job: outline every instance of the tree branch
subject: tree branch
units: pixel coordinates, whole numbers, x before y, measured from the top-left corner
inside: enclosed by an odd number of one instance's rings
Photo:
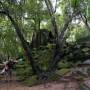
[[[90,26],[86,17],[86,16],[81,13],[80,14],[80,15],[88,31],[89,30],[90,32]]]
[[[57,6],[57,0],[56,1],[56,6],[55,4],[54,14],[56,12]]]
[[[51,21],[52,25],[55,38],[56,39],[58,39],[58,29],[57,25],[54,14],[54,10],[50,0],[45,0],[46,5],[50,16],[51,17]]]
[[[67,19],[67,20],[64,25],[62,30],[59,34],[59,38],[58,36],[59,40],[58,38],[59,42],[59,46],[62,47],[63,38],[65,33],[66,32],[68,27],[72,20],[75,16],[80,14],[80,13],[79,9],[78,11],[75,11],[71,17]]]

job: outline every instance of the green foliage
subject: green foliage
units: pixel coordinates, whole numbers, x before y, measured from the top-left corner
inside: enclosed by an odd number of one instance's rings
[[[18,79],[22,81],[30,77],[31,74],[32,76],[32,70],[29,64],[28,64],[25,60],[23,64],[17,64],[16,67],[16,74],[18,78]]]
[[[4,54],[5,57],[5,54],[8,58],[8,56],[17,57],[18,56],[17,53],[22,52],[23,51],[20,43],[18,40],[17,36],[14,30],[13,29],[12,25],[11,25],[10,21],[6,20],[5,22],[5,19],[1,19],[0,24],[0,54]],[[16,48],[17,48],[17,49],[16,50]],[[21,48],[21,51],[20,50]]]
[[[30,66],[27,62],[22,63],[24,64],[17,64],[16,67],[16,75],[19,81],[21,81],[24,85],[31,86],[36,85],[38,81],[37,78],[37,76],[35,75],[33,75],[32,70]]]
[[[62,60],[62,61],[58,63],[58,67],[59,69],[66,68],[70,68],[71,67],[71,63],[66,61],[67,60]]]
[[[71,70],[67,68],[63,68],[59,70],[56,70],[56,74],[60,76],[62,76],[66,74]]]
[[[76,77],[75,79],[79,81],[83,81],[85,77],[80,75],[81,76]]]
[[[46,46],[40,46],[40,48],[35,49],[32,51],[33,57],[33,58],[38,65],[44,70],[46,70],[48,68],[49,62],[52,57],[54,45],[53,44],[49,44]]]
[[[73,8],[77,8],[78,6],[79,1],[77,0],[71,0],[71,5]]]
[[[23,81],[23,83],[24,85],[31,86],[38,84],[37,76],[31,76],[27,78]]]

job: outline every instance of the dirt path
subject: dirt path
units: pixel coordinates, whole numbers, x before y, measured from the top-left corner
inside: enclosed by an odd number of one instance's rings
[[[64,83],[60,83],[58,84],[54,82],[55,83],[49,83],[46,85],[40,85],[32,87],[27,87],[22,85],[17,82],[14,81],[14,82],[5,83],[0,85],[0,90],[78,90],[77,84],[74,82]]]
[[[25,86],[21,84],[21,83],[17,81],[16,77],[13,77],[12,81],[8,82],[4,82],[6,81],[2,79],[1,81],[0,79],[0,90],[80,90],[79,85],[80,85],[78,81],[74,78],[72,78],[74,77],[69,75],[71,74],[68,74],[64,76],[59,80],[55,82],[56,81],[49,83],[51,82],[48,83],[35,86],[31,87]],[[90,86],[90,77],[87,78],[86,77],[83,83],[87,85],[89,88]]]
[[[60,83],[60,81],[58,82],[54,82],[40,85],[31,87],[28,87],[21,84],[14,79],[15,80],[13,80],[10,82],[2,82],[4,81],[0,82],[0,90],[78,90],[78,83],[75,81],[73,81],[66,79],[66,82],[65,79],[62,79]]]

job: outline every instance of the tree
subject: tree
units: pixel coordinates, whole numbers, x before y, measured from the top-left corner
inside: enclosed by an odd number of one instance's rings
[[[59,29],[56,18],[56,13],[55,15],[56,7],[54,11],[54,9],[51,0],[42,0],[44,1],[38,0],[35,1],[31,0],[26,0],[28,1],[23,0],[17,1],[19,0],[12,0],[6,1],[8,0],[4,0],[0,1],[1,6],[0,13],[0,14],[4,15],[2,14],[6,15],[13,25],[18,36],[20,40],[24,50],[30,62],[32,69],[36,75],[37,74],[39,77],[43,78],[45,76],[47,77],[51,75],[48,75],[53,73],[56,69],[56,67],[58,63],[61,59],[63,57],[66,55],[63,50],[64,44],[66,40],[66,35],[68,30],[69,25],[78,17],[83,20],[87,28],[90,30],[89,24],[88,24],[86,16],[84,12],[85,11],[86,13],[86,7],[84,7],[88,1],[79,0],[74,0],[58,1],[56,0],[56,4],[58,2],[62,3],[64,9],[63,13],[64,17],[64,24],[62,24],[63,26]],[[53,28],[53,34],[55,38],[55,47],[52,60],[51,61],[47,70],[45,71],[44,71],[36,64],[32,58],[30,43],[28,42],[27,41],[27,40],[24,33],[25,33],[23,27],[24,29],[25,24],[30,23],[36,31],[40,29],[41,20],[42,21],[46,20],[45,16],[46,14],[48,16],[47,11],[48,9],[49,17],[51,19],[51,23]],[[43,4],[45,1],[47,8],[47,10],[43,7]],[[46,10],[46,13],[44,16],[42,16],[42,12],[45,12]],[[26,18],[32,20],[29,22],[27,22]],[[40,7],[36,7],[40,5]],[[26,7],[25,8],[24,6],[26,5]],[[21,7],[23,6],[24,7],[24,8]],[[30,24],[26,25],[29,26],[29,25]]]

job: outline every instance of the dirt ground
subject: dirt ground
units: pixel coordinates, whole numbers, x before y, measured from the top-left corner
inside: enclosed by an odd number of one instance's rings
[[[78,86],[75,82],[63,83],[58,83],[58,84],[54,82],[55,83],[49,83],[46,85],[40,85],[31,87],[27,87],[22,85],[17,82],[8,82],[10,83],[5,83],[0,85],[0,90],[78,90]]]
[[[26,86],[22,84],[17,80],[16,76],[13,75],[12,81],[7,82],[6,83],[4,79],[0,80],[0,90],[80,90],[80,86],[79,88],[80,82],[78,82],[75,78],[74,79],[72,74],[71,76],[69,72],[68,74],[67,74],[61,78],[59,79],[61,80],[46,83],[45,85],[45,83],[43,84],[30,87]],[[86,78],[85,79],[83,83],[90,87],[90,77]]]
[[[15,78],[11,81],[9,82],[0,81],[0,90],[78,90],[79,86],[77,82],[77,81],[66,79],[67,80],[63,79],[61,81],[57,82],[53,82],[45,84],[43,84],[31,87],[25,86],[21,84],[19,83],[21,82],[16,81]]]

